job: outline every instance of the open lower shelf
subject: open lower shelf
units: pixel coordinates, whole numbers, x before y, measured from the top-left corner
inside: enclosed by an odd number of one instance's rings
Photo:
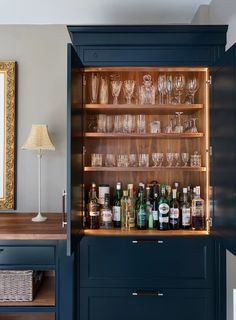
[[[208,231],[204,230],[205,231],[187,230],[167,230],[163,231],[159,230],[138,230],[134,229],[134,230],[125,231],[118,229],[98,229],[94,230],[90,229],[85,229],[84,232],[85,235],[108,236],[188,236],[192,235],[193,236],[200,235],[198,236],[208,235],[209,233]]]
[[[136,104],[116,104],[118,105],[112,104],[85,104],[84,109],[89,113],[94,113],[117,114],[141,114],[160,115],[164,114],[165,115],[172,114],[175,112],[184,112],[184,114],[192,114],[197,111],[203,109],[203,104],[160,104],[151,105],[149,104],[144,105]]]
[[[129,138],[148,139],[152,138],[155,139],[173,139],[200,138],[204,137],[204,133],[163,133],[153,134],[149,133],[143,134],[133,133],[129,134],[125,133],[106,133],[90,132],[86,132],[84,136],[87,138],[121,138],[125,139]]]
[[[26,306],[55,306],[55,280],[54,276],[49,276],[44,278],[42,283],[38,291],[34,300],[32,301],[4,301],[0,302],[0,307],[5,306],[21,306],[19,307]]]
[[[126,171],[131,172],[129,171],[135,172],[135,171],[139,172],[148,171],[169,170],[177,170],[195,172],[206,172],[206,167],[188,167],[190,166],[185,167],[181,166],[177,167],[168,167],[164,166],[160,167],[94,167],[86,166],[85,168],[84,166],[84,171],[89,172],[103,171],[106,172],[110,171],[113,172],[122,172]]]

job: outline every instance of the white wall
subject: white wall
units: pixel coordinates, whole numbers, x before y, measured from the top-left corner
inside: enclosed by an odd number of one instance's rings
[[[0,53],[0,60],[16,60],[18,65],[17,76],[17,211],[33,211],[37,210],[37,163],[36,154],[32,151],[20,150],[27,136],[33,123],[44,123],[48,124],[52,140],[56,148],[56,151],[46,153],[42,160],[42,210],[53,211],[61,211],[61,193],[66,184],[66,92],[67,88],[66,69],[66,43],[70,41],[67,31],[65,26],[0,26],[0,33],[1,44]]]

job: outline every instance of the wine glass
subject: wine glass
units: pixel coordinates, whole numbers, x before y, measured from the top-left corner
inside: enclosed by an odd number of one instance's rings
[[[166,86],[167,84],[166,79],[166,75],[159,75],[158,80],[157,87],[159,94],[159,104],[164,104],[164,97],[166,93]]]
[[[168,163],[168,166],[171,167],[172,167],[174,158],[174,153],[170,152],[172,153],[166,153],[166,159]]]
[[[175,112],[177,119],[177,123],[175,127],[175,133],[182,133],[183,131],[183,127],[181,123],[181,114],[182,116],[183,112]]]
[[[196,126],[196,120],[199,118],[191,118],[192,124],[191,129],[190,127],[190,132],[193,133],[197,133],[198,131],[197,127]]]
[[[181,153],[182,161],[183,161],[185,168],[187,166],[189,159],[189,153]]]
[[[167,75],[166,79],[166,83],[167,99],[167,103],[170,104],[172,103],[172,98],[171,96],[173,88],[173,84],[172,75]]]
[[[174,153],[175,166],[177,167],[180,166],[180,154],[178,153]]]
[[[99,75],[96,73],[92,73],[91,78],[91,103],[97,103],[98,94],[99,82]]]
[[[193,79],[189,79],[186,84],[186,89],[189,95],[189,100],[186,101],[186,103],[193,104],[194,102],[194,98],[195,94],[198,89],[198,80],[194,77]]]
[[[163,154],[164,153],[152,153],[152,160],[154,164],[154,167],[161,167],[164,159]]]
[[[180,105],[181,103],[181,96],[183,92],[185,84],[185,78],[183,74],[179,74],[174,77],[174,81],[173,84],[175,91],[177,95],[177,100]]]
[[[133,80],[125,80],[124,83],[123,88],[124,94],[126,98],[127,102],[127,104],[131,104],[131,99],[133,95],[135,86],[135,81]]]
[[[122,85],[122,81],[120,80],[112,80],[111,83],[112,92],[113,100],[113,104],[117,104],[118,102],[118,97],[120,93]]]

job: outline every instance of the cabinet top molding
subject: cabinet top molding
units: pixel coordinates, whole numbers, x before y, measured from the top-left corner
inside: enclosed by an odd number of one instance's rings
[[[224,46],[226,43],[226,33],[228,29],[228,25],[154,25],[146,26],[148,25],[138,26],[74,26],[72,25],[67,27],[73,44],[79,46],[94,45],[92,46],[101,45],[169,45],[207,45],[220,45]]]

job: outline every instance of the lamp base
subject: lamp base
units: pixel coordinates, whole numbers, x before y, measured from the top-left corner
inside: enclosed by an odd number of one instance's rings
[[[43,222],[47,220],[47,217],[42,216],[40,212],[39,212],[36,217],[32,218],[32,221],[35,222]]]

